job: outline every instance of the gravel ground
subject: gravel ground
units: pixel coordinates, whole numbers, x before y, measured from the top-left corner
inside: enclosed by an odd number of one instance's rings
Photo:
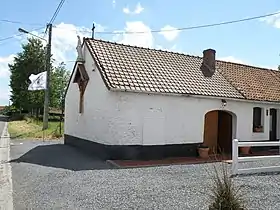
[[[12,164],[14,203],[15,209],[100,209],[181,209],[202,210],[207,209],[208,199],[207,194],[211,183],[209,172],[215,164],[183,165],[126,169],[115,169],[110,165],[82,154],[73,148],[63,145],[58,142],[54,142],[22,141],[21,145],[19,141],[14,141],[11,147],[12,159],[17,159]],[[280,174],[270,174],[265,176],[259,175],[241,176],[234,178],[237,184],[242,186],[251,209],[280,209]],[[247,163],[247,166],[259,165],[263,163]],[[273,165],[278,161],[264,163]]]

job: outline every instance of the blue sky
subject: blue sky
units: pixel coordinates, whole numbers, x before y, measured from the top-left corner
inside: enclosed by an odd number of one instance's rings
[[[135,45],[154,48],[159,48],[187,53],[187,54],[202,55],[202,51],[207,48],[214,48],[217,54],[216,58],[271,68],[276,68],[280,62],[280,45],[279,41],[280,33],[280,15],[262,20],[255,20],[246,22],[193,30],[158,33],[151,33],[150,30],[154,30],[185,27],[234,20],[276,12],[280,9],[280,0],[249,0],[243,1],[239,0],[231,1],[218,0],[212,1],[198,0],[194,1],[178,0],[174,1],[146,0],[109,0],[95,1],[91,0],[75,1],[66,0],[54,23],[53,44],[52,52],[58,62],[65,61],[70,71],[76,56],[75,46],[77,42],[76,35],[89,36],[92,23],[96,22],[96,38],[120,42]],[[10,0],[2,2],[0,20],[9,20],[22,22],[21,24],[9,23],[0,21],[0,40],[18,34],[19,27],[32,31],[38,35],[43,36],[44,29],[37,31],[33,30],[44,26],[50,19],[60,0],[50,0],[46,1],[30,0],[24,1]],[[0,42],[0,105],[8,103],[9,85],[9,74],[7,64],[12,61],[13,55],[21,50],[20,44],[27,38],[22,35]],[[147,31],[145,34],[130,35],[101,34],[105,31]]]

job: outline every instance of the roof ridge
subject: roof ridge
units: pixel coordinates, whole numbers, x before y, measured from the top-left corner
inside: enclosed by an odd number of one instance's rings
[[[142,47],[134,45],[125,44],[111,41],[103,40],[104,39],[99,39],[87,37],[88,38],[83,38],[86,40],[93,40],[108,43],[117,45],[122,46],[134,48],[143,49],[154,51],[158,51],[162,52],[169,53],[177,55],[181,55],[195,58],[199,58],[201,59],[204,57],[202,56],[192,55],[185,53],[176,52],[167,50],[158,49],[146,47]],[[248,64],[237,63],[229,61],[225,61],[220,59],[216,59],[216,61],[229,64],[237,65],[241,66],[254,68],[260,70],[266,70],[277,71],[279,70],[268,68],[262,67],[250,65]]]
[[[158,51],[174,54],[178,55],[182,55],[196,58],[201,58],[202,60],[202,56],[191,55],[189,54],[184,53],[176,52],[165,50],[152,48],[146,47],[141,47],[141,46],[125,44],[111,41],[104,40],[100,39],[92,38],[85,38],[85,40],[92,40],[108,43],[122,46],[134,48],[143,49],[154,51]]]
[[[276,71],[271,71],[271,73],[272,73],[274,77],[276,77],[279,82],[280,82],[280,75],[279,77],[276,73]]]

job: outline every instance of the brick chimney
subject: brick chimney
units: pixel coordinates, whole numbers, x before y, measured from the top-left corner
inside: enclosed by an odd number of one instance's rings
[[[203,74],[207,77],[211,77],[215,72],[215,68],[216,58],[215,60],[216,51],[213,49],[207,49],[203,51],[203,62],[201,68]]]

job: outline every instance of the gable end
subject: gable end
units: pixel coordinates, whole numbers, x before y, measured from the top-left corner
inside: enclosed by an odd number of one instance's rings
[[[98,58],[98,57],[95,52],[92,46],[88,44],[88,41],[87,43],[88,38],[85,38],[84,41],[85,41],[85,45],[90,53],[94,62],[95,62],[97,68],[105,85],[108,90],[111,90],[109,89],[114,88],[109,79],[106,73],[104,68]]]

